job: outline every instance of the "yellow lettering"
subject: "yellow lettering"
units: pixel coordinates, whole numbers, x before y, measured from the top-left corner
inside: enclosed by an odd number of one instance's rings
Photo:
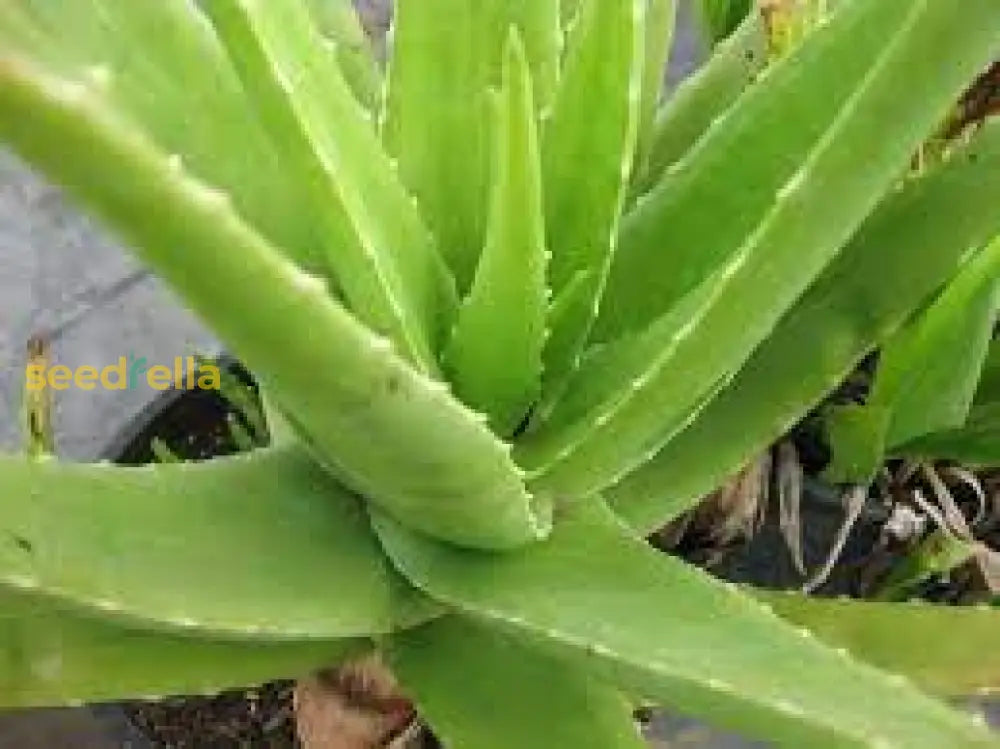
[[[73,378],[73,374],[69,367],[62,365],[57,365],[48,370],[48,381],[51,388],[57,391],[63,391],[69,388],[71,379]]]
[[[147,379],[149,386],[153,389],[162,391],[170,388],[172,384],[172,375],[171,371],[167,366],[157,365],[151,367],[147,373]]]
[[[126,358],[122,355],[116,365],[109,365],[102,370],[100,379],[103,387],[108,390],[127,390],[128,380],[127,363]],[[117,375],[117,381],[112,381],[112,375]]]
[[[34,392],[40,391],[45,388],[47,383],[46,378],[46,368],[44,364],[29,364],[26,369],[26,390]]]
[[[219,368],[214,365],[210,365],[206,364],[201,368],[201,372],[198,379],[198,388],[204,390],[218,390],[221,386],[221,374]]]
[[[74,379],[74,383],[77,388],[86,391],[90,391],[95,388],[97,379],[99,374],[96,368],[91,366],[81,366],[76,371]]]

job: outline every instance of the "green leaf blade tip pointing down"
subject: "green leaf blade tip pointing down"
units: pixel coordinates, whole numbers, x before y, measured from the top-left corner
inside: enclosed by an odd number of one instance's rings
[[[956,152],[948,163],[890,195],[870,217],[832,265],[779,324],[735,378],[699,416],[698,420],[666,445],[656,457],[606,492],[614,509],[637,528],[649,533],[695,504],[783,434],[847,376],[868,353],[900,327],[924,301],[952,275],[969,247],[982,246],[1000,231],[1000,216],[995,207],[1000,197],[1000,126],[989,124],[969,146]]]
[[[521,32],[532,72],[537,108],[547,107],[555,87],[559,62],[558,0],[403,0],[397,4],[382,135],[387,151],[398,161],[401,178],[420,203],[421,210],[455,276],[461,293],[465,293],[473,282],[480,252],[484,246],[489,209],[489,184],[491,167],[489,90],[499,85],[504,42],[511,24]]]
[[[585,0],[569,37],[565,64],[549,120],[545,121],[542,154],[547,239],[550,252],[549,283],[555,305],[562,307],[559,317],[553,319],[545,350],[543,410],[561,395],[566,379],[575,367],[595,317],[617,240],[618,227],[637,144],[644,69],[644,34],[645,0]],[[568,305],[562,296],[572,294]]]
[[[964,424],[971,408],[992,338],[1000,299],[1000,238],[971,258],[937,298],[883,348],[870,401],[871,406],[885,408],[892,413],[886,441],[887,448],[891,449],[930,433],[957,429]]]
[[[546,535],[552,514],[547,503],[526,493],[521,472],[512,461],[509,447],[498,440],[478,417],[452,397],[443,384],[427,379],[393,352],[391,344],[359,323],[331,297],[323,283],[294,266],[236,216],[225,194],[189,176],[180,165],[108,112],[101,97],[83,82],[50,77],[15,58],[0,57],[0,135],[23,156],[67,188],[121,232],[139,256],[171,284],[263,382],[318,455],[351,489],[377,502],[410,525],[460,544],[507,549]],[[307,336],[288,336],[288,329],[307,331]]]
[[[541,390],[541,352],[544,339],[547,290],[545,275],[545,239],[536,124],[530,73],[518,32],[512,27],[505,54],[502,88],[496,101],[494,169],[492,179],[492,209],[486,242],[472,290],[462,306],[446,355],[445,368],[450,372],[456,395],[471,407],[488,415],[495,433],[510,436],[525,417]]]
[[[1000,5],[984,0],[958,5],[889,0],[875,4],[863,2],[844,9],[877,13],[889,7],[898,15],[891,43],[810,150],[808,158],[774,196],[739,249],[718,271],[701,305],[666,348],[651,358],[646,374],[629,382],[628,389],[599,405],[579,424],[546,430],[545,424],[518,443],[517,460],[529,472],[533,491],[555,495],[584,496],[616,483],[640,466],[694,420],[720,387],[735,375],[793,305],[833,259],[905,167],[913,153],[994,50],[1000,21]],[[900,81],[912,79],[916,66],[925,71],[920,97],[898,97]],[[864,171],[858,171],[858,149],[879,134],[881,147],[867,159]],[[944,75],[924,51],[932,43],[953,61]],[[838,37],[853,29],[854,16],[837,16],[826,26]]]
[[[387,640],[390,664],[444,746],[484,749],[550,749],[557,746],[576,749],[641,749],[647,745],[641,740],[628,701],[613,688],[597,681],[581,669],[574,668],[516,638],[455,616],[450,616]]]
[[[995,746],[990,733],[960,713],[924,695],[905,681],[855,661],[785,622],[741,591],[649,546],[620,525],[599,501],[582,501],[566,507],[550,539],[518,554],[500,555],[454,549],[425,539],[381,518],[375,528],[394,563],[414,584],[464,615],[510,633],[645,698],[786,747],[851,747],[894,746],[930,749]]]
[[[330,214],[329,256],[339,282],[356,313],[378,332],[388,336],[423,370],[436,373],[436,355],[456,302],[453,282],[416,207],[399,180],[391,160],[384,154],[368,113],[356,102],[305,7],[297,0],[204,0],[203,4],[274,137],[286,143],[311,188],[315,209]]]

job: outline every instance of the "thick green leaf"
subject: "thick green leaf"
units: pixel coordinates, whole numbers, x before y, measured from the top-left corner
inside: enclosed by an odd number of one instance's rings
[[[351,0],[308,0],[317,26],[333,48],[336,58],[346,80],[359,102],[371,112],[376,112],[381,103],[382,77],[370,44]]]
[[[891,412],[891,421],[886,439],[887,447],[893,448],[926,434],[958,428],[965,422],[972,404],[989,347],[1000,301],[1000,237],[988,247],[971,258],[935,301],[883,348],[869,404],[875,408],[883,408]]]
[[[530,73],[520,36],[513,29],[505,54],[503,86],[496,103],[494,165],[492,180],[492,209],[486,243],[471,293],[463,305],[444,361],[457,395],[466,403],[489,416],[492,428],[499,434],[512,435],[538,397],[541,389],[541,362],[547,302],[545,232],[542,203],[539,150]]]
[[[491,169],[489,88],[499,85],[504,43],[511,25],[516,25],[524,39],[533,76],[537,105],[542,109],[550,103],[558,75],[559,20],[557,0],[401,0],[397,6],[383,135],[388,151],[397,158],[402,179],[416,197],[463,292],[470,287],[485,240],[489,201],[488,192]]]
[[[238,211],[266,237],[312,271],[326,273],[325,259],[316,247],[320,218],[305,211],[304,186],[285,164],[245,98],[242,87],[225,54],[194,0],[22,0],[0,4],[0,48],[6,54],[19,54],[50,74],[75,79],[87,79],[100,88],[108,106],[137,124],[167,153],[177,155],[194,175],[229,192]]]
[[[883,407],[851,404],[828,409],[824,421],[828,441],[832,454],[831,461],[825,470],[823,477],[827,482],[860,485],[869,485],[884,465],[886,438],[892,411]]]
[[[633,179],[644,170],[654,134],[654,125],[663,87],[664,77],[673,39],[677,10],[675,0],[647,0],[645,22],[644,55],[645,59],[643,71],[641,100],[639,110],[639,120],[635,163],[632,175]]]
[[[786,746],[805,747],[895,745],[914,749],[991,745],[988,731],[975,729],[968,719],[921,694],[906,683],[851,660],[783,621],[734,588],[631,537],[598,501],[584,501],[567,507],[551,538],[518,554],[494,554],[460,550],[425,539],[382,517],[375,524],[390,557],[418,587],[467,615],[536,643],[644,695]]]
[[[967,466],[989,468],[1000,467],[1000,402],[973,407],[963,427],[953,430],[929,434],[897,447],[892,452],[893,456],[927,460],[952,460]]]
[[[968,149],[956,153],[948,164],[896,192],[872,215],[846,249],[784,319],[734,379],[689,428],[672,440],[654,459],[608,492],[614,509],[637,528],[650,532],[691,506],[785,432],[832,389],[836,387],[869,351],[899,327],[955,270],[968,248],[981,246],[1000,230],[1000,215],[995,208],[1000,197],[1000,126],[988,126]]]
[[[543,178],[548,245],[552,254],[548,279],[555,303],[561,309],[559,317],[553,317],[544,357],[545,400],[550,403],[560,395],[570,372],[575,368],[594,319],[616,243],[618,226],[635,154],[642,92],[644,60],[643,18],[646,0],[585,0],[569,38],[566,60],[550,118],[545,125],[543,144]]]
[[[394,672],[416,700],[421,712],[445,747],[485,749],[550,749],[557,746],[576,749],[641,749],[647,745],[640,739],[629,705],[623,696],[580,670],[531,647],[521,639],[451,616],[402,634],[389,640],[389,658]]]
[[[179,694],[214,694],[224,690],[281,678],[293,678],[322,667],[333,665],[370,647],[365,640],[246,641],[214,639],[199,635],[148,630],[108,619],[99,619],[57,604],[48,598],[4,590],[0,595],[0,705],[6,708],[55,706]]]
[[[667,340],[640,377],[630,377],[614,398],[595,404],[584,420],[568,427],[540,428],[520,444],[517,459],[532,475],[531,487],[540,492],[583,496],[606,487],[637,467],[692,421],[716,387],[735,374],[853,234],[960,91],[990,57],[1000,36],[1000,6],[991,0],[978,0],[958,6],[928,1],[888,0],[878,3],[851,3],[824,30],[832,29],[834,37],[852,28],[855,14],[876,25],[883,10],[896,21],[889,45],[792,177],[772,196],[767,210],[757,216],[755,228],[708,282],[710,289],[697,288],[702,300],[686,324]],[[917,73],[922,85],[918,96],[899,98],[898,87]],[[858,150],[880,137],[883,146],[870,154],[861,169]],[[951,62],[944,70],[925,53],[932,47]],[[857,7],[875,14],[853,12]]]
[[[633,193],[648,191],[695,143],[710,127],[715,119],[723,115],[764,69],[767,62],[767,35],[760,13],[751,13],[733,34],[717,46],[708,61],[691,76],[684,81],[663,105],[657,114],[643,171],[637,175]]]
[[[0,135],[31,161],[67,187],[126,235],[143,259],[159,272],[262,380],[323,461],[359,493],[374,500],[411,525],[458,543],[496,547],[516,546],[545,534],[548,523],[545,502],[532,502],[506,445],[497,440],[478,417],[450,396],[443,384],[426,379],[392,352],[390,344],[357,322],[329,295],[321,282],[294,267],[240,220],[224,194],[190,177],[180,166],[108,112],[99,96],[79,81],[52,78],[17,60],[0,57]],[[289,329],[308,334],[288,336]]]
[[[608,282],[607,296],[594,332],[595,340],[608,341],[627,331],[644,328],[712,273],[738,258],[750,238],[757,238],[773,213],[794,208],[776,197],[795,192],[804,201],[811,190],[803,178],[811,172],[818,153],[845,143],[843,129],[858,128],[854,139],[867,130],[863,142],[895,142],[908,130],[906,157],[915,149],[914,130],[926,136],[946,111],[939,94],[922,106],[897,95],[902,62],[915,54],[915,41],[925,29],[944,23],[933,17],[957,6],[932,2],[933,9],[922,10],[923,2],[850,0],[842,3],[826,25],[790,55],[771,65],[737,104],[716,118],[695,147],[672,168],[623,221],[619,246]],[[983,52],[968,56],[976,64],[953,68],[962,74],[947,83],[937,76],[941,60],[953,58],[950,51],[934,44],[934,55],[921,54],[934,83],[926,82],[926,94],[935,88],[947,92],[949,104],[982,66]],[[852,146],[849,176],[884,190],[889,180],[858,168],[858,150]],[[836,207],[828,219],[847,208],[847,201],[830,199],[842,188],[824,184],[817,189],[823,208]],[[863,111],[879,97],[885,110],[874,123]],[[902,171],[902,162],[896,154],[887,173],[894,177]],[[984,20],[983,37],[994,34],[994,21]],[[815,230],[816,223],[802,215],[802,226]],[[956,28],[958,42],[964,41],[967,29]]]
[[[131,468],[27,460],[15,457],[0,458],[0,590],[30,593],[57,604],[126,624],[205,636],[266,640],[350,638],[385,633],[425,620],[436,608],[408,586],[388,565],[370,531],[361,503],[332,481],[297,445],[212,461]]]
[[[795,594],[757,593],[758,597],[770,605],[778,615],[797,625],[804,626],[830,645],[847,649],[855,656],[887,670],[905,675],[922,688],[935,693],[955,697],[1000,689],[1000,651],[993,645],[1000,622],[1000,613],[994,609],[975,607],[937,606],[924,603],[896,604],[810,598]]]
[[[339,283],[355,312],[376,331],[390,337],[419,367],[434,373],[437,350],[455,304],[453,283],[415,206],[402,186],[371,125],[369,114],[358,105],[301,0],[203,0],[203,4],[225,43],[261,115],[309,185],[316,210],[327,209],[329,253]]]

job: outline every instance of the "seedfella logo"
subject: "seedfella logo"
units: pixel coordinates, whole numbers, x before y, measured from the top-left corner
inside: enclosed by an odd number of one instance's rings
[[[136,357],[131,354],[119,357],[115,363],[100,367],[84,365],[73,369],[63,365],[50,366],[45,357],[31,358],[26,368],[26,388],[30,391],[40,391],[46,388],[57,391],[63,391],[74,388],[90,392],[98,388],[106,390],[132,390],[144,386],[156,391],[164,391],[172,388],[191,390],[218,390],[221,385],[221,374],[218,366],[198,361],[193,356],[177,357],[168,365],[150,365],[145,357]]]

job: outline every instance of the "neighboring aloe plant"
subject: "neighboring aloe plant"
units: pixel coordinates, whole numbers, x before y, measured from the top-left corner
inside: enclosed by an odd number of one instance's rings
[[[902,178],[913,155],[998,48],[1000,7],[996,0],[843,0],[786,54],[748,74],[739,52],[753,43],[756,12],[653,121],[671,4],[638,0],[401,0],[385,77],[358,42],[356,20],[333,0],[25,0],[0,6],[0,136],[113,225],[253,369],[287,425],[269,446],[239,457],[130,469],[11,457],[0,459],[0,701],[12,707],[207,690],[317,669],[376,649],[385,657],[446,745],[461,747],[637,747],[631,707],[649,699],[788,746],[991,746],[990,733],[905,680],[944,694],[1000,686],[996,612],[894,608],[791,598],[760,601],[646,545],[641,536],[684,511],[782,434],[956,274],[940,305],[951,311],[993,266],[1000,223],[1000,129],[992,125],[925,174]]]

